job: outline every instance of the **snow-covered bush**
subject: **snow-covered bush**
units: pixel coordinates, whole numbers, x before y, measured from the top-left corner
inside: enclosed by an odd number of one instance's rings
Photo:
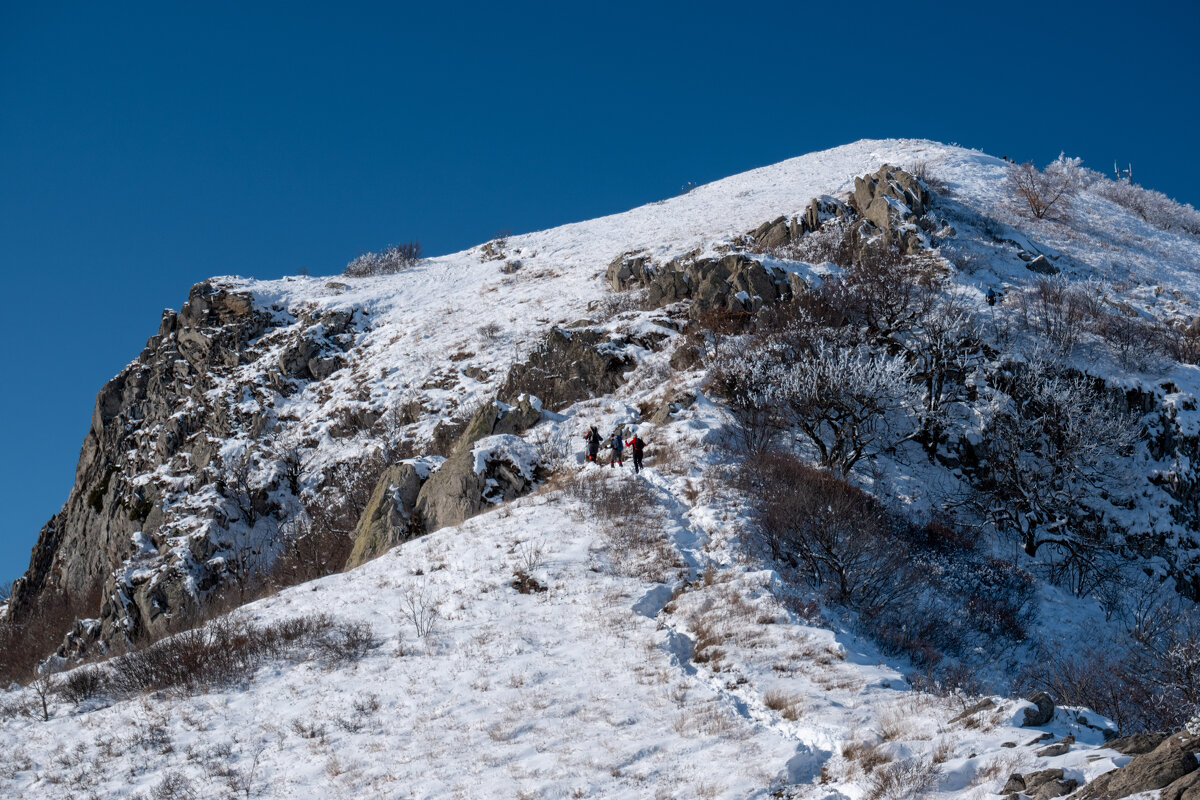
[[[1100,178],[1092,187],[1092,191],[1134,213],[1147,222],[1163,230],[1180,232],[1200,238],[1200,212],[1188,204],[1179,203],[1163,193],[1145,188],[1126,179],[1115,181]]]
[[[1013,197],[1018,211],[1038,219],[1069,216],[1078,193],[1088,182],[1087,171],[1082,166],[1082,159],[1069,157],[1061,155],[1040,172],[1030,161],[1010,167],[1007,179],[1007,186]]]
[[[919,389],[912,383],[913,369],[903,357],[876,353],[864,346],[844,347],[819,341],[809,351],[797,350],[795,343],[774,337],[740,353],[726,351],[717,363],[718,385],[735,406],[743,411],[743,419],[758,425],[756,415],[764,414],[797,430],[815,447],[820,464],[846,476],[858,461],[891,445],[909,433],[920,398]]]
[[[392,245],[379,253],[367,252],[358,256],[347,264],[342,274],[347,277],[360,277],[393,274],[415,265],[421,261],[422,249],[420,243],[415,240],[404,244]]]
[[[979,476],[988,498],[987,512],[1000,530],[1017,536],[1026,553],[1033,557],[1043,545],[1071,555],[1089,546],[1082,533],[1089,518],[1102,514],[1106,504],[1122,496],[1130,488],[1122,485],[1121,463],[1138,440],[1139,428],[1129,414],[1121,410],[1086,377],[1064,373],[1046,361],[1036,360],[1026,364],[1011,364],[995,378],[997,390],[990,403],[983,432],[984,459]]]

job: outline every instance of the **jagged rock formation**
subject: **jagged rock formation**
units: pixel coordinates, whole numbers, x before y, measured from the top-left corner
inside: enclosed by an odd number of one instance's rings
[[[518,405],[522,395],[539,397],[548,409],[556,410],[585,398],[609,393],[622,383],[624,374],[635,366],[634,361],[620,350],[620,346],[598,331],[585,328],[564,329],[555,327],[539,347],[525,362],[512,366],[499,395]]]
[[[737,313],[753,312],[789,296],[802,285],[792,276],[780,269],[764,267],[762,263],[743,255],[735,254],[716,259],[691,259],[675,260],[660,266],[653,263],[646,255],[628,254],[617,258],[608,267],[607,278],[611,286],[618,291],[636,287],[646,287],[648,306],[655,308],[686,300],[691,301],[688,312],[693,315],[716,309]]]
[[[422,486],[415,503],[415,513],[426,531],[431,532],[443,527],[460,523],[491,505],[516,498],[531,490],[538,477],[538,454],[532,445],[512,434],[502,434],[481,439],[472,447],[459,449],[436,470]]]
[[[930,201],[930,192],[918,179],[906,171],[885,164],[876,173],[855,178],[855,187],[849,201],[859,215],[901,248],[904,253],[915,253],[929,246],[915,222],[916,218],[925,214]]]
[[[276,309],[258,307],[250,295],[229,290],[211,281],[194,286],[179,313],[165,311],[158,331],[136,360],[100,390],[81,452],[74,485],[62,510],[45,525],[34,548],[29,571],[15,583],[10,613],[15,621],[30,613],[38,597],[47,592],[82,597],[103,594],[98,613],[102,625],[87,628],[91,636],[108,639],[118,632],[135,635],[153,631],[171,615],[188,608],[196,591],[216,585],[222,565],[210,562],[218,547],[208,536],[196,535],[193,517],[212,519],[219,511],[213,507],[167,506],[185,492],[216,492],[214,469],[222,439],[237,429],[256,437],[267,433],[274,423],[269,406],[215,401],[210,393],[237,370],[259,356],[251,345],[274,329],[297,322]],[[272,386],[282,393],[294,392],[298,381],[326,378],[340,361],[353,321],[353,314],[318,314],[301,320],[278,362],[266,369]],[[161,568],[118,571],[124,564],[163,558]],[[149,472],[163,478],[158,481],[133,480]],[[266,512],[264,495],[253,499]]]
[[[1074,796],[1080,800],[1116,800],[1145,792],[1160,790],[1162,800],[1193,800],[1200,797],[1200,771],[1194,754],[1200,746],[1200,738],[1186,732],[1164,738],[1152,751],[1139,753],[1127,764],[1092,781]]]
[[[430,474],[430,463],[407,461],[389,466],[380,477],[353,534],[354,545],[346,565],[348,569],[357,566],[382,554],[392,547],[422,534],[425,530],[420,516],[414,513],[421,487]]]

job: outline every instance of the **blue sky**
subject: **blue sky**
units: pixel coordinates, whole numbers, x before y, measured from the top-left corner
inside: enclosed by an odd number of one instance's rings
[[[0,478],[0,580],[22,572],[39,529],[66,497],[97,389],[140,352],[165,307],[179,308],[191,284],[215,274],[334,273],[356,253],[416,237],[429,254],[459,250],[506,230],[521,232],[610,213],[675,194],[681,187],[864,137],[916,136],[954,142],[1041,164],[1065,150],[1098,169],[1132,161],[1139,182],[1200,207],[1200,159],[1193,145],[1200,116],[1200,60],[1193,40],[1200,16],[1195,3],[905,3],[411,4],[403,3],[17,3],[0,1],[0,255],[4,352]]]

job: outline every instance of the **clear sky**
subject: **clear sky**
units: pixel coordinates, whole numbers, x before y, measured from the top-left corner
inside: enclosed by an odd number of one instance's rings
[[[416,238],[428,254],[460,250],[507,230],[523,232],[618,211],[675,194],[685,182],[702,182],[864,137],[926,137],[1042,164],[1065,150],[1098,170],[1132,161],[1138,182],[1200,207],[1198,7],[1197,3],[876,3],[288,3],[0,2],[0,261],[4,363],[0,397],[0,580],[23,572],[39,528],[66,498],[97,390],[139,352],[156,329],[162,307],[180,307],[191,284],[217,273],[274,277],[299,271],[334,273],[358,252]]]

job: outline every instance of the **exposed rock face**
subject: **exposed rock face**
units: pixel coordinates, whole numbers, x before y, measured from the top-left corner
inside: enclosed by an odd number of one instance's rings
[[[786,272],[775,268],[766,268],[760,262],[740,254],[734,254],[718,259],[676,260],[658,267],[642,256],[622,256],[610,264],[607,274],[610,283],[617,291],[643,285],[648,291],[647,301],[654,308],[685,300],[691,300],[690,311],[692,315],[715,309],[737,312],[751,312],[790,296],[794,290]]]
[[[537,423],[541,418],[541,400],[523,393],[513,406],[495,401],[486,403],[474,414],[454,448],[456,452],[463,449],[468,449],[476,442],[488,436],[503,434],[520,434]]]
[[[848,219],[852,214],[851,209],[839,200],[828,196],[812,199],[803,215],[789,219],[782,216],[763,224],[746,235],[757,249],[770,251],[793,243],[807,234],[818,230],[831,219]]]
[[[919,229],[915,224],[916,218],[925,214],[931,199],[928,191],[918,179],[904,170],[884,164],[876,173],[855,178],[855,187],[850,203],[861,216],[892,239],[906,253],[916,253],[926,246]]]
[[[418,496],[424,480],[430,474],[428,465],[409,462],[403,462],[388,467],[379,478],[368,504],[359,520],[354,533],[354,544],[346,565],[347,569],[356,566],[376,557],[396,545],[422,534],[424,530],[420,517],[414,513]]]
[[[431,532],[443,527],[458,524],[493,504],[514,499],[531,490],[538,475],[538,457],[534,447],[515,435],[503,434],[485,438],[475,443],[473,447],[459,449],[431,475],[421,488],[415,503],[415,512],[426,531]]]
[[[1082,800],[1116,800],[1136,794],[1171,787],[1170,792],[1163,792],[1163,797],[1185,798],[1200,797],[1195,778],[1198,763],[1194,754],[1200,747],[1200,738],[1184,733],[1168,737],[1152,750],[1136,756],[1125,766],[1101,776],[1084,787],[1076,796]]]
[[[520,395],[540,397],[547,408],[555,410],[582,399],[609,393],[623,382],[625,373],[634,368],[634,360],[620,352],[620,347],[601,333],[586,329],[570,329],[554,328],[540,348],[523,363],[512,366],[500,393],[501,397],[519,405]]]
[[[216,586],[223,568],[214,543],[190,527],[222,513],[210,503],[204,508],[175,503],[173,493],[197,493],[214,484],[212,468],[222,439],[237,430],[253,436],[266,434],[274,424],[267,397],[249,390],[238,397],[216,399],[210,392],[242,366],[259,357],[254,345],[279,327],[299,328],[269,378],[279,392],[293,392],[297,375],[308,381],[329,373],[346,343],[350,312],[298,320],[276,310],[256,306],[251,296],[212,280],[195,285],[180,312],[164,311],[157,334],[150,339],[140,355],[99,391],[68,500],[41,531],[27,573],[15,582],[9,613],[15,621],[30,615],[39,597],[51,592],[77,599],[99,597],[99,607],[80,608],[77,612],[99,618],[101,624],[80,627],[69,647],[77,649],[93,639],[156,632],[173,616],[190,608],[196,592]],[[158,471],[165,480],[134,482],[133,477]],[[117,570],[130,563],[156,564],[155,569]]]

